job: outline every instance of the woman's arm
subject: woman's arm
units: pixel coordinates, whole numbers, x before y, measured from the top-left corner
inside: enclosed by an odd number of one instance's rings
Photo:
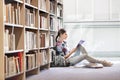
[[[77,50],[77,46],[76,48],[73,48],[70,52],[69,50],[69,54],[68,52],[64,57],[66,59],[73,53]]]

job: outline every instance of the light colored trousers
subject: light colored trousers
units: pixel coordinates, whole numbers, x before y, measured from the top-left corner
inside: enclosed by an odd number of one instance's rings
[[[95,63],[101,63],[101,61],[90,56],[88,54],[84,47],[81,45],[78,47],[77,48],[77,49],[74,54],[74,55],[67,59],[67,62],[68,60],[71,66],[76,64],[82,61],[83,60],[87,60],[88,62]],[[82,52],[82,54],[79,53]]]

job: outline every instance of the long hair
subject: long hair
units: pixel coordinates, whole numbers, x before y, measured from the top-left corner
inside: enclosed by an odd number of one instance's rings
[[[59,30],[55,39],[56,43],[58,38],[61,34],[67,33],[66,32],[66,30],[62,28],[60,29]]]

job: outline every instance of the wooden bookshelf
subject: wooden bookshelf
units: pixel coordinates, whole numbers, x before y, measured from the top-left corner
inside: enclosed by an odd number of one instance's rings
[[[62,11],[63,7],[63,5],[60,1],[56,0],[1,0],[0,3],[0,11],[1,9],[0,18],[0,22],[1,26],[0,33],[1,38],[0,43],[0,61],[1,65],[0,72],[0,80],[26,80],[27,76],[28,76],[39,73],[41,70],[50,68],[50,64],[52,60],[51,52],[51,48],[55,45],[55,38],[57,30],[61,27],[63,27],[62,21],[63,21]],[[59,10],[57,9],[58,5],[61,6]],[[60,21],[57,20],[59,19]],[[60,22],[61,20],[61,24]]]

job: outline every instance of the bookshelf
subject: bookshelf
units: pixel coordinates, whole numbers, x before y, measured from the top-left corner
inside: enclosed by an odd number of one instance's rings
[[[0,33],[1,38],[0,45],[0,59],[1,66],[0,71],[0,80],[26,80],[27,77],[34,74],[38,74],[41,70],[50,68],[50,64],[52,60],[51,52],[52,50],[51,48],[55,45],[55,41],[54,41],[56,34],[57,30],[62,27],[63,27],[63,22],[62,24],[63,18],[63,10],[62,12],[63,7],[62,0],[1,0],[0,3],[0,7],[1,11],[0,16],[0,22],[1,26]],[[59,6],[60,6],[60,8],[56,8]]]

